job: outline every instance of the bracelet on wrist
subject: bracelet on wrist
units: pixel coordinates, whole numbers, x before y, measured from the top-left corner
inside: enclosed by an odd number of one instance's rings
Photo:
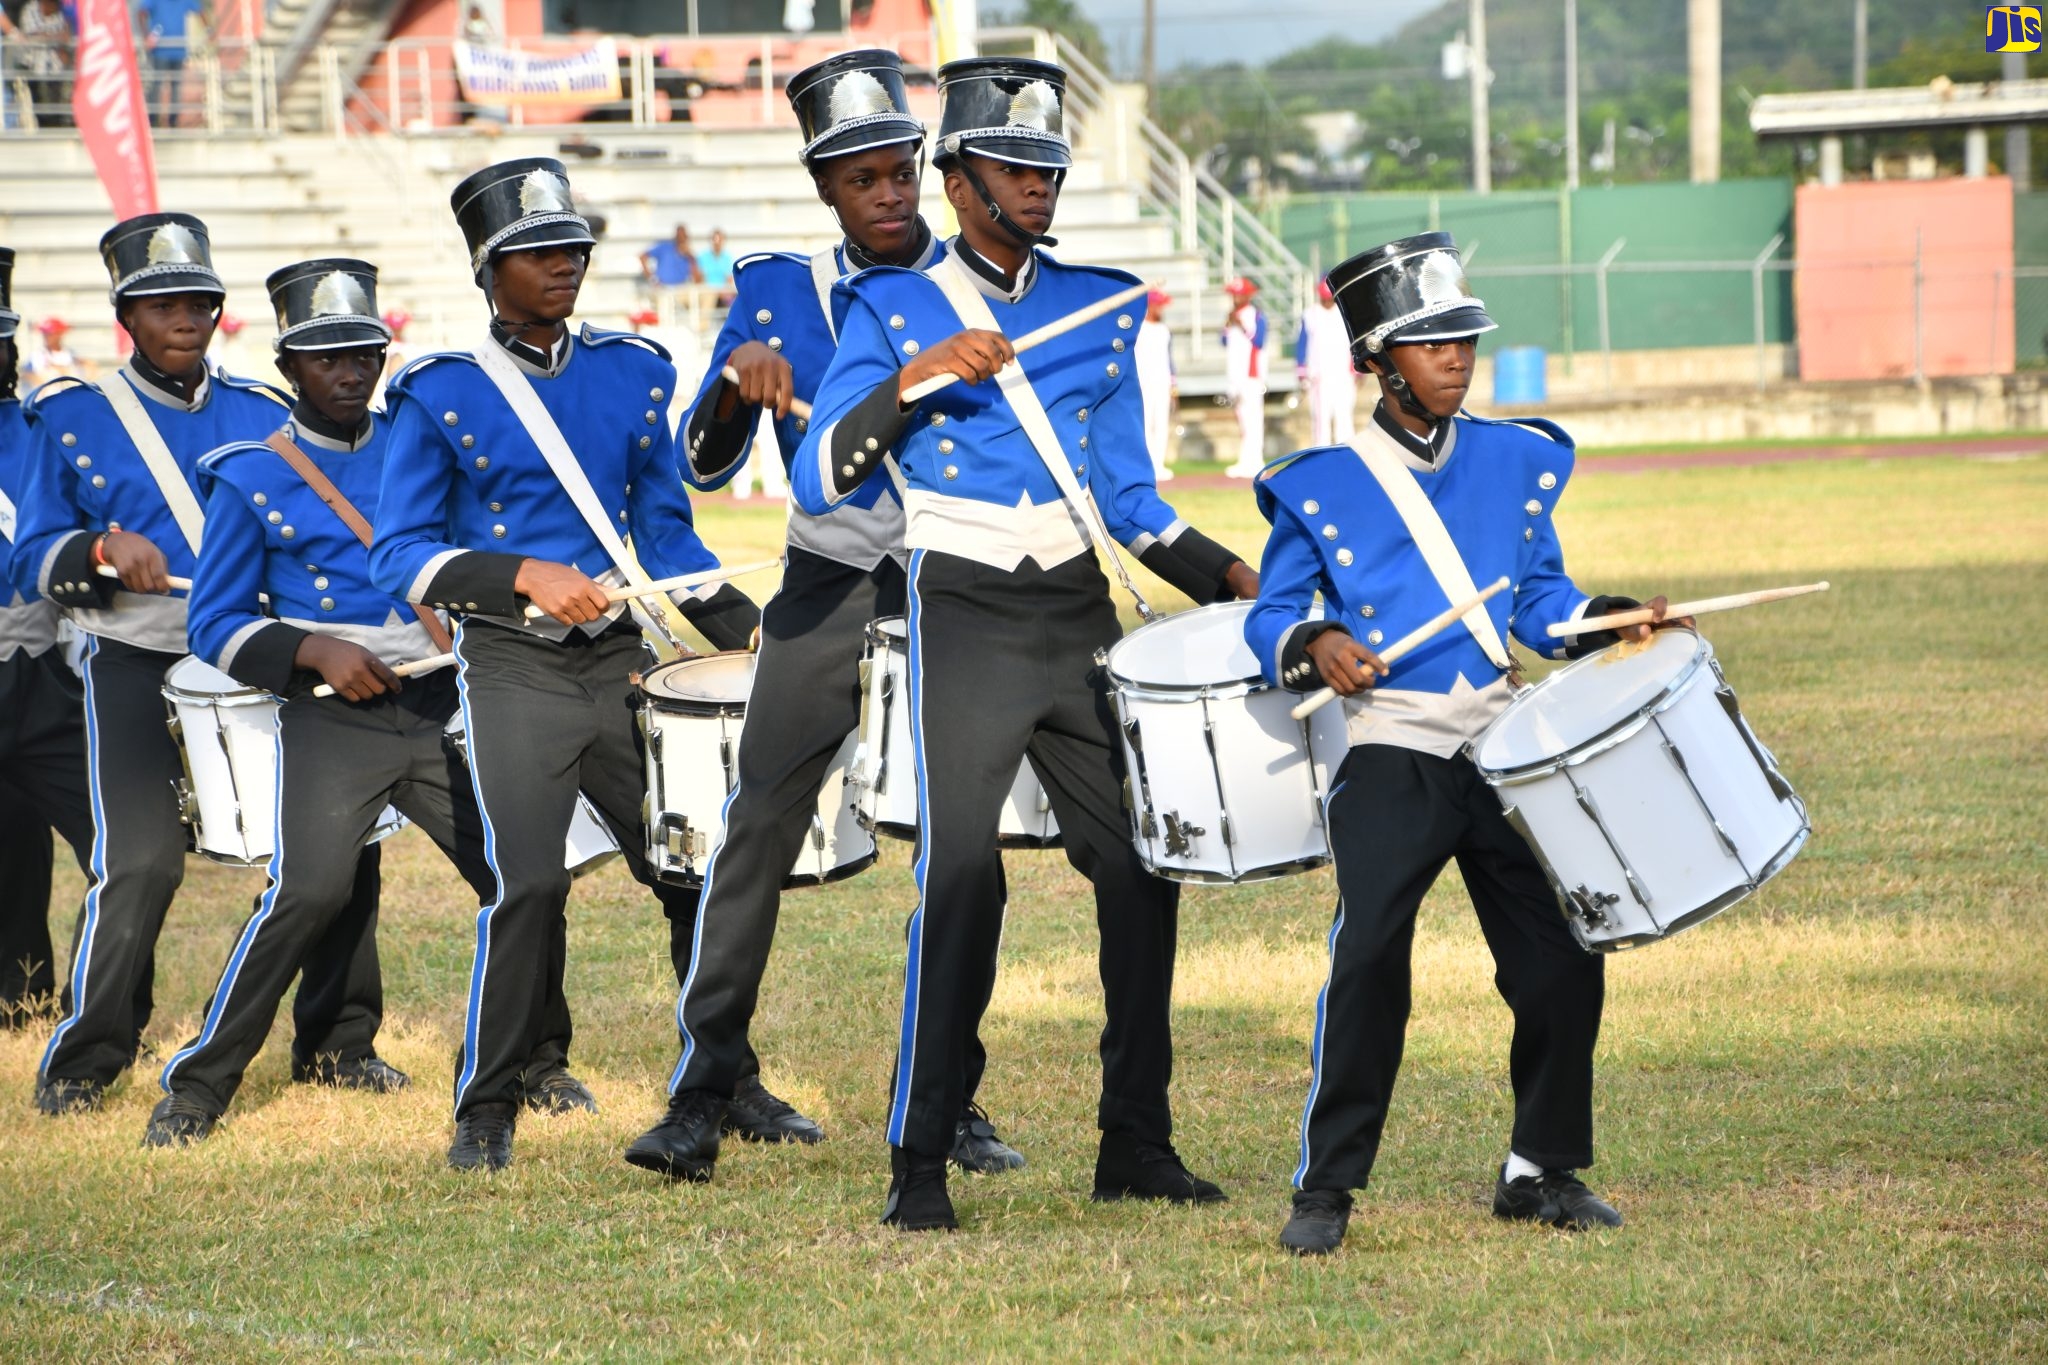
[[[109,532],[103,532],[96,536],[92,546],[91,557],[93,564],[103,566],[107,564],[104,549]]]

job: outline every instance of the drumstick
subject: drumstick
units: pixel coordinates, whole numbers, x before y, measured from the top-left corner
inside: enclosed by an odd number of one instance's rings
[[[1019,354],[1146,295],[1151,286],[1139,284],[1068,314],[1028,333],[1013,342],[1013,351]],[[901,395],[900,404],[908,406],[959,381],[961,376],[948,373],[931,377],[913,386]]]
[[[800,420],[808,422],[811,416],[812,409],[810,404],[799,398],[792,397],[789,411]],[[741,381],[737,370],[731,365],[722,367],[721,376],[727,383],[737,386]]]
[[[1826,591],[1831,586],[1826,580],[1818,583],[1760,590],[1676,604],[1667,607],[1663,619],[1672,620],[1734,609]],[[1578,636],[1599,631],[1614,630],[1652,622],[1653,614],[1649,608],[1638,608],[1581,620],[1556,623],[1546,629],[1550,637]]]
[[[774,559],[727,568],[723,567],[696,571],[636,586],[608,587],[604,589],[607,602],[618,603],[641,599],[679,589],[701,586],[779,567],[782,560]],[[526,619],[537,619],[547,614],[539,607],[529,604],[525,609]]]
[[[1390,664],[1447,628],[1509,586],[1509,578],[1504,575],[1472,597],[1450,607],[1415,630],[1404,636],[1379,653],[1382,662]],[[1333,688],[1324,687],[1291,709],[1290,714],[1295,720],[1303,720],[1336,697]]]
[[[166,574],[166,580],[171,591],[190,591],[193,581],[189,578]],[[121,575],[119,569],[110,564],[100,564],[95,570],[100,576],[119,579]]]
[[[430,672],[457,662],[457,656],[452,653],[447,653],[393,666],[390,672],[401,678]],[[323,682],[313,689],[312,696],[324,698],[336,695],[336,688]]]

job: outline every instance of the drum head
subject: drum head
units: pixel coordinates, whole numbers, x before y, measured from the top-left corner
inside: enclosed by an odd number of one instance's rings
[[[1711,648],[1695,632],[1675,627],[1657,632],[1646,647],[1614,647],[1577,660],[1520,695],[1480,738],[1473,749],[1478,767],[1487,772],[1511,771],[1557,759],[1633,718],[1678,688],[1700,662],[1711,657]]]
[[[641,685],[644,693],[657,701],[671,701],[693,706],[742,707],[750,694],[756,658],[752,653],[733,652],[677,660],[662,665],[645,674]]]
[[[167,689],[196,696],[223,696],[235,694],[265,695],[259,689],[251,688],[195,656],[188,655],[171,666],[164,675]]]
[[[1116,679],[1145,688],[1188,688],[1260,682],[1261,672],[1258,660],[1244,640],[1244,625],[1254,603],[1236,601],[1200,607],[1150,622],[1117,642],[1108,652],[1108,669]]]
[[[868,625],[867,632],[870,639],[876,641],[886,641],[894,644],[898,647],[904,647],[907,643],[907,618],[900,616],[877,618]]]

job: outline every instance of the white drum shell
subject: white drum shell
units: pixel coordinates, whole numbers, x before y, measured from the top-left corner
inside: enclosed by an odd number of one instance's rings
[[[1791,862],[1810,831],[1805,807],[1749,727],[1705,640],[1689,632],[1665,631],[1656,636],[1656,648],[1674,656],[1696,642],[1667,683],[1644,703],[1622,714],[1592,717],[1598,732],[1553,755],[1511,768],[1489,767],[1517,745],[1499,742],[1516,711],[1513,705],[1472,746],[1482,774],[1495,789],[1511,821],[1529,841],[1557,893],[1576,938],[1590,951],[1618,951],[1656,941],[1711,918],[1740,901]],[[1611,651],[1576,662],[1535,688],[1572,687],[1571,670],[1611,666],[1620,658]]]
[[[861,674],[864,700],[851,776],[860,823],[877,833],[903,839],[915,839],[920,822],[909,699],[907,638],[904,617],[887,617],[870,623]],[[1020,765],[999,817],[997,846],[1011,848],[1048,848],[1060,846],[1060,832],[1048,798],[1027,758]]]
[[[648,859],[658,878],[683,885],[701,885],[707,861],[723,839],[726,805],[737,782],[739,743],[756,658],[752,654],[733,653],[674,661],[650,672],[642,686],[641,723],[645,738],[647,787],[646,822]],[[857,874],[875,861],[876,843],[857,818],[847,783],[858,736],[849,733],[829,764],[808,829],[784,886],[792,888],[839,880]]]
[[[1304,722],[1289,715],[1299,696],[1265,684],[1241,630],[1251,603],[1228,603],[1194,609],[1146,624],[1110,648],[1104,657],[1114,691],[1135,845],[1144,865],[1159,876],[1186,882],[1231,884],[1269,879],[1313,869],[1331,860],[1322,804],[1329,777],[1347,747],[1339,707],[1324,707]]]
[[[274,695],[246,686],[195,656],[186,656],[167,670],[163,690],[173,732],[183,752],[187,777],[179,786],[181,819],[190,827],[194,850],[212,861],[239,866],[266,865],[274,852],[276,835],[279,702]],[[372,843],[397,833],[407,822],[396,810],[386,807],[369,838]]]

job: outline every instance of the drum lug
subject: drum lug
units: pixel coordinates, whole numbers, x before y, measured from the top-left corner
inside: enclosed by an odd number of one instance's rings
[[[1660,722],[1659,727],[1661,747],[1683,779],[1706,817],[1724,851],[1731,857],[1740,862],[1739,852],[1734,842],[1715,816],[1690,776],[1689,768],[1682,753],[1663,732]]]
[[[1604,928],[1611,922],[1605,908],[1619,902],[1618,894],[1591,891],[1582,883],[1568,893],[1569,910],[1590,928]]]
[[[1123,728],[1127,741],[1135,752],[1142,752],[1142,747],[1139,727],[1137,722],[1131,718],[1124,721]]]
[[[1229,813],[1225,812],[1221,817],[1221,834],[1226,847],[1235,847],[1235,838]]]
[[[1600,814],[1591,792],[1574,781],[1573,786],[1578,804],[1599,830],[1621,868],[1628,885],[1637,902],[1647,910],[1651,904],[1648,893]]]
[[[1773,756],[1768,753],[1757,739],[1744,718],[1734,692],[1721,680],[1716,688],[1717,699],[1756,760],[1775,796],[1781,801],[1795,799],[1794,789],[1778,770]],[[1715,669],[1718,680],[1720,670]]]
[[[195,826],[197,821],[197,802],[196,795],[188,779],[175,779],[172,783],[176,799],[179,822],[187,826]],[[177,728],[174,722],[173,729]]]
[[[1192,852],[1192,840],[1207,834],[1207,829],[1180,821],[1177,811],[1168,811],[1162,817],[1165,835],[1166,850],[1169,857],[1185,856]]]
[[[819,816],[814,811],[811,817],[810,841],[814,850],[822,853],[826,846],[826,832]]]
[[[1093,656],[1094,663],[1098,667],[1106,667],[1108,663],[1108,652],[1106,648],[1098,647]]]

